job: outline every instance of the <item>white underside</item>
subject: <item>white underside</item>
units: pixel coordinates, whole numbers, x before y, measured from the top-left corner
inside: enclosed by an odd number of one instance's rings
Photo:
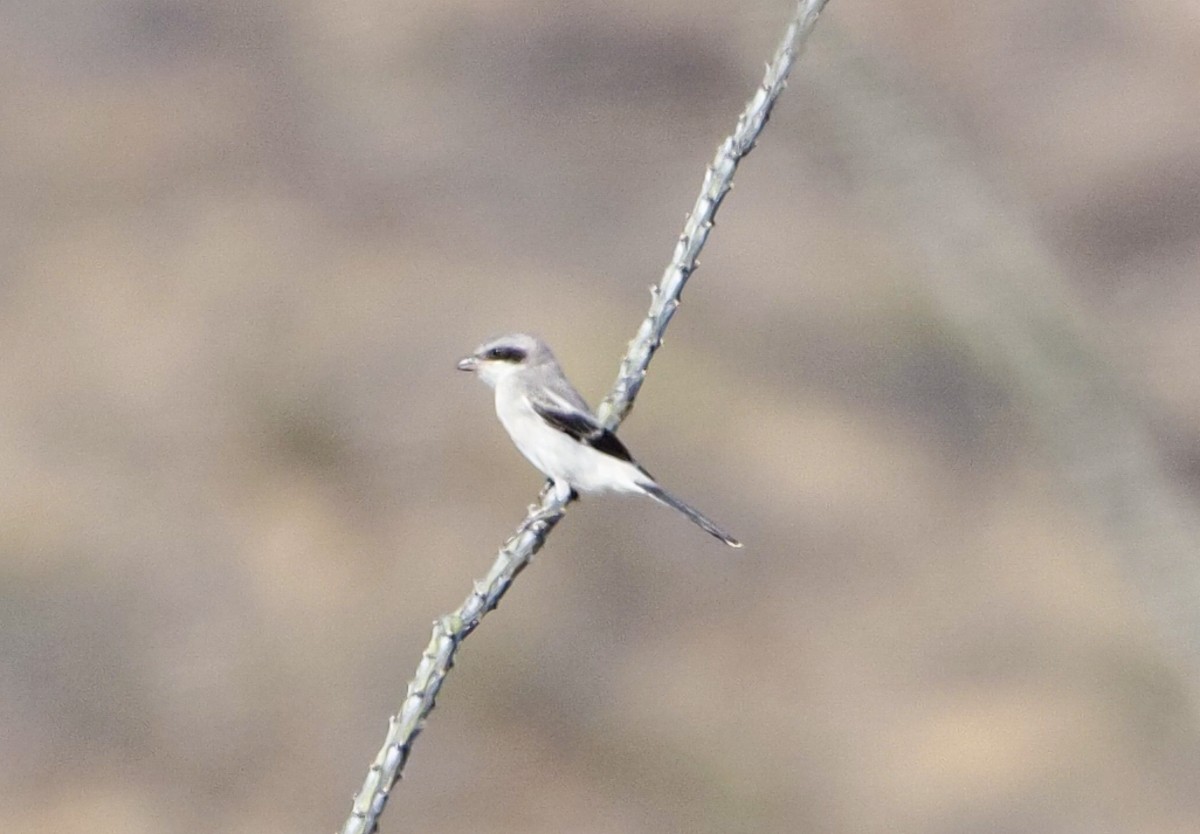
[[[637,483],[647,481],[646,475],[634,465],[598,451],[547,424],[520,393],[509,385],[513,380],[498,380],[495,402],[497,415],[519,450],[537,469],[557,483],[565,482],[581,493],[611,491],[640,493],[644,491]]]

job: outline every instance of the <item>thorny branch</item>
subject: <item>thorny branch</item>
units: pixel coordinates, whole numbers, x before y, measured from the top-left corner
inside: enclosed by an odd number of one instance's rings
[[[701,189],[660,283],[653,288],[650,308],[626,354],[611,392],[598,407],[598,417],[614,430],[631,410],[648,366],[677,307],[685,283],[697,266],[697,259],[713,227],[716,212],[731,187],[738,163],[751,151],[787,81],[789,73],[827,0],[799,0],[794,14],[758,89],[739,117],[733,133],[721,144],[705,175]],[[400,777],[415,740],[433,707],[442,683],[452,667],[458,646],[479,624],[485,614],[494,609],[518,574],[528,565],[562,515],[568,502],[555,500],[552,492],[544,489],[539,504],[533,507],[514,535],[502,546],[486,578],[475,582],[471,593],[457,610],[434,621],[431,639],[423,654],[398,713],[390,717],[387,735],[354,801],[351,813],[340,834],[374,834],[394,784]]]

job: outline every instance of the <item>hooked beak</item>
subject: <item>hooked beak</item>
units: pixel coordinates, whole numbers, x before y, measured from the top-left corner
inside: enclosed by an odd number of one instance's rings
[[[461,359],[457,364],[457,368],[462,371],[476,371],[478,364],[478,359],[473,355]]]

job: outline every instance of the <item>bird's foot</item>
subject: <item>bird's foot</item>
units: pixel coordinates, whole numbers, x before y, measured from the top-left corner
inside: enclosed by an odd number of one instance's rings
[[[563,504],[565,504],[579,499],[580,495],[567,481],[547,480],[539,494],[539,497],[543,502],[549,494],[554,496],[556,500]]]

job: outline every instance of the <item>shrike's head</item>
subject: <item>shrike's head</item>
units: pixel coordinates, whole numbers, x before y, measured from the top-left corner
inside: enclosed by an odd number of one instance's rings
[[[555,361],[549,347],[537,337],[526,334],[512,334],[493,339],[479,346],[473,354],[460,360],[457,366],[459,370],[475,372],[482,381],[493,387],[501,380],[522,370]]]

